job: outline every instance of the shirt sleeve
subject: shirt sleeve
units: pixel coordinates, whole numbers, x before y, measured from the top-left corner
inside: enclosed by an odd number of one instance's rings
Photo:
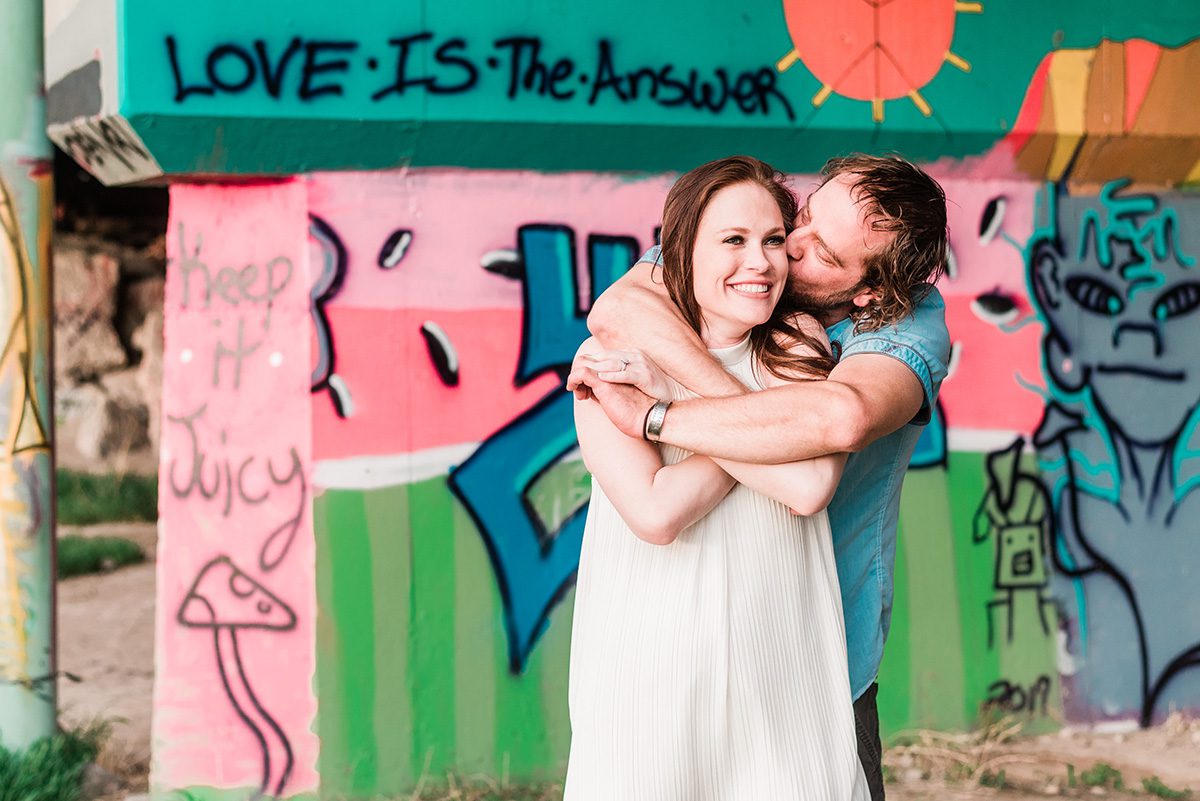
[[[928,424],[942,382],[947,374],[950,346],[949,334],[946,327],[944,302],[936,288],[931,288],[918,304],[912,316],[895,325],[859,334],[851,333],[842,343],[841,359],[860,354],[883,354],[899,360],[911,369],[921,383],[924,395],[921,409],[911,422],[920,425]]]
[[[661,249],[659,245],[654,245],[645,252],[638,261],[638,263],[659,263],[661,258]]]

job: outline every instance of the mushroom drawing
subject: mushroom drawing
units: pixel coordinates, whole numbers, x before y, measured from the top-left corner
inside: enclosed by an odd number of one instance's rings
[[[238,646],[238,631],[244,629],[286,631],[295,628],[297,618],[289,607],[222,555],[204,565],[180,607],[175,619],[185,627],[212,630],[219,674],[226,693],[239,717],[256,737],[262,751],[263,768],[261,784],[254,798],[269,794],[279,797],[287,783],[294,763],[291,744],[277,722],[264,710],[246,676]],[[282,758],[273,759],[273,751]]]

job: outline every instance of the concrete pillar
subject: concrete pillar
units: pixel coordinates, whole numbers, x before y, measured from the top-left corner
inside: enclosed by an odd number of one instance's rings
[[[42,0],[6,0],[0,7],[0,745],[17,750],[55,731],[54,495],[53,491],[50,243],[53,213],[51,151],[46,135],[42,83]]]

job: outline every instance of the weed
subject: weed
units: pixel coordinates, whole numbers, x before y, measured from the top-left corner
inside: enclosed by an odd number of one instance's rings
[[[82,575],[101,572],[123,566],[143,562],[146,558],[143,549],[136,543],[128,539],[117,537],[90,537],[75,535],[68,535],[60,538],[57,543],[57,575],[61,579]]]
[[[1067,786],[1073,789],[1078,786],[1078,782],[1075,765],[1072,763],[1068,763],[1066,767],[1067,769]]]
[[[895,770],[892,766],[885,764],[881,766],[882,775],[882,779],[885,784],[894,784],[899,780]]]
[[[153,521],[157,519],[157,477],[131,474],[94,475],[65,469],[56,471],[57,516],[59,524],[86,525],[103,522],[134,521]]]
[[[510,784],[487,777],[466,777],[447,774],[445,782],[422,783],[406,801],[561,801],[563,788],[561,784],[551,783]]]
[[[1156,776],[1142,779],[1142,785],[1146,792],[1159,798],[1168,799],[1182,799],[1191,797],[1190,789],[1176,790],[1166,785]]]
[[[1105,762],[1098,762],[1080,774],[1080,779],[1086,787],[1099,787],[1117,790],[1123,790],[1125,786],[1121,772]]]
[[[0,801],[76,801],[80,792],[81,780],[85,767],[94,760],[108,734],[107,726],[101,724],[70,731],[63,731],[51,737],[37,741],[24,751],[14,752],[0,747]]]
[[[1007,783],[1005,770],[1001,769],[998,772],[984,771],[979,778],[979,783],[983,786],[997,789],[1001,789],[1008,785]]]

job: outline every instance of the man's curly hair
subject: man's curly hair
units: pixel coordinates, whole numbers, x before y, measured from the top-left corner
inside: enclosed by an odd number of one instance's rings
[[[864,261],[863,284],[875,293],[876,300],[864,308],[856,308],[851,315],[858,331],[873,331],[897,323],[913,313],[916,303],[944,272],[947,258],[948,238],[945,193],[939,184],[919,167],[896,155],[879,156],[853,153],[845,157],[830,159],[822,169],[823,183],[842,175],[850,175],[851,194],[862,207],[866,222],[873,231],[892,232],[894,236],[886,247],[868,254]]]

